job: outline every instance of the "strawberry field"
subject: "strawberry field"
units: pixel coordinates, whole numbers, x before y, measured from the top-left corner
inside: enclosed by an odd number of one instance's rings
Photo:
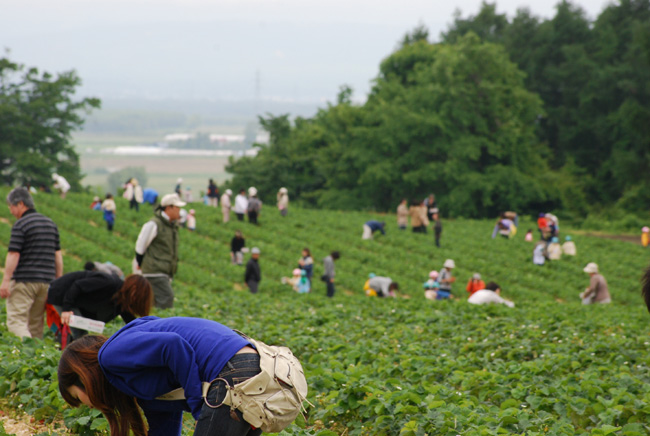
[[[157,316],[195,316],[216,320],[269,343],[288,345],[302,360],[310,386],[308,417],[299,419],[285,434],[322,435],[595,434],[644,435],[650,433],[650,318],[641,301],[639,279],[648,262],[650,252],[632,243],[573,235],[567,225],[561,228],[563,235],[571,234],[578,247],[578,255],[539,267],[532,264],[532,245],[519,236],[512,240],[490,239],[493,221],[445,220],[441,248],[435,247],[432,233],[424,235],[398,231],[393,216],[294,209],[283,219],[271,205],[263,209],[259,227],[235,221],[222,225],[220,211],[196,204],[197,232],[181,231],[179,272],[174,282],[177,300],[174,309],[154,311]],[[50,335],[43,341],[19,340],[6,332],[4,306],[0,311],[0,406],[48,422],[62,419],[74,434],[106,433],[106,422],[95,410],[67,408],[58,393],[55,376],[59,353]],[[37,210],[51,217],[59,225],[66,272],[81,269],[86,260],[111,261],[128,272],[140,226],[152,215],[149,206],[136,213],[119,201],[114,234],[107,233],[100,213],[88,209],[92,195],[70,195],[65,201],[51,195],[35,195]],[[340,250],[336,279],[337,293],[333,299],[325,298],[325,285],[316,279],[311,294],[297,294],[279,280],[290,275],[304,246],[311,248],[316,264],[314,278],[322,275],[322,258],[334,250]],[[248,247],[259,246],[263,279],[258,295],[243,290],[243,267],[230,265],[229,244],[235,229],[242,229]],[[454,293],[463,298],[453,301],[425,301],[421,287],[431,269],[439,270],[447,257],[456,260]],[[504,297],[516,302],[515,308],[466,304],[464,285],[474,272],[501,285]],[[588,276],[581,271],[586,262],[597,262],[609,284],[614,304],[603,306],[581,306],[578,294],[588,285]],[[401,295],[411,298],[381,299],[364,297],[362,285],[370,272],[388,276],[400,283]],[[388,221],[388,235],[362,242],[361,225],[372,217]],[[0,246],[5,253],[13,219],[6,207],[0,207]],[[121,320],[108,325],[108,334],[121,327]],[[184,434],[192,434],[190,418]],[[524,222],[519,229],[535,226]],[[64,433],[63,427],[52,432]]]

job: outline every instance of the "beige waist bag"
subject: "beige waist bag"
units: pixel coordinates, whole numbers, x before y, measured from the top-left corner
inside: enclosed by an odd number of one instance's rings
[[[260,373],[253,377],[231,387],[224,379],[216,379],[226,382],[227,392],[223,402],[217,406],[207,405],[211,407],[230,406],[231,410],[237,409],[242,413],[245,421],[267,433],[277,433],[289,426],[300,412],[306,411],[302,403],[306,400],[308,388],[303,369],[299,361],[287,347],[277,346],[270,346],[237,332],[254,345],[260,356]],[[183,389],[180,388],[155,398],[159,400],[176,400],[185,398]],[[211,382],[202,382],[202,396],[206,398]]]
[[[276,433],[288,427],[301,412],[305,410],[303,404],[306,399],[308,388],[306,380],[301,364],[287,347],[271,346],[242,335],[254,345],[260,356],[260,366],[261,372],[257,375],[233,386],[227,386],[227,393],[223,403],[242,412],[244,420],[265,432]],[[204,398],[208,391],[204,390]]]

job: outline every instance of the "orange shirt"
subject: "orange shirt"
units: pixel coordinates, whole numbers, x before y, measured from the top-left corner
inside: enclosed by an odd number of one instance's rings
[[[485,289],[485,284],[483,280],[478,280],[470,279],[470,280],[467,285],[466,289],[470,294],[471,295],[475,293],[476,291]]]

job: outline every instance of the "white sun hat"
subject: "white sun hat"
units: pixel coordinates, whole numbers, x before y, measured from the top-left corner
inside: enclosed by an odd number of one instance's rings
[[[443,267],[447,268],[452,269],[456,267],[455,264],[454,260],[450,259],[448,259],[444,262]]]

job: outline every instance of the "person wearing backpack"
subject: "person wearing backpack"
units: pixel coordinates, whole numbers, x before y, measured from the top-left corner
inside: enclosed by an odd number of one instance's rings
[[[59,390],[64,400],[73,407],[83,404],[101,411],[108,420],[111,436],[162,436],[181,435],[184,411],[190,411],[196,422],[193,435],[256,436],[264,432],[276,433],[287,427],[303,409],[308,389],[302,366],[288,348],[270,346],[238,333],[217,322],[203,319],[182,317],[162,318],[148,316],[132,321],[109,338],[99,335],[87,335],[73,342],[62,352],[57,371]]]

